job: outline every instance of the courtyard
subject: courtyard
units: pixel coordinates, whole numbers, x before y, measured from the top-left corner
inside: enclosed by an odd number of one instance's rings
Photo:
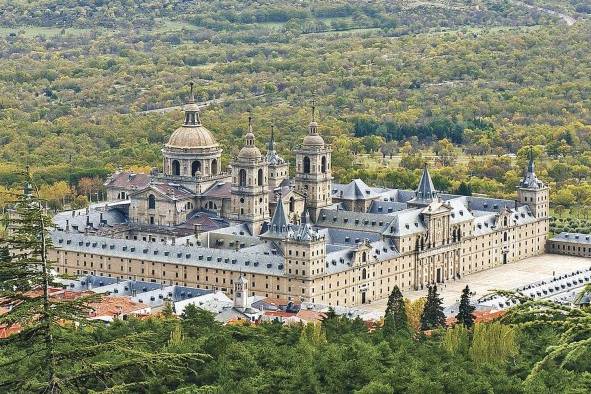
[[[497,267],[484,271],[466,276],[458,280],[454,280],[439,284],[438,289],[440,295],[443,299],[444,306],[451,306],[458,302],[463,288],[468,285],[471,291],[476,294],[472,297],[474,301],[495,289],[510,290],[534,282],[546,279],[550,279],[555,276],[591,267],[591,259],[587,258],[552,254],[544,254],[539,256],[522,260],[518,262]],[[361,305],[358,309],[364,309],[369,311],[384,312],[388,298],[384,298],[365,305]],[[403,296],[413,300],[426,295],[427,289],[403,292]]]

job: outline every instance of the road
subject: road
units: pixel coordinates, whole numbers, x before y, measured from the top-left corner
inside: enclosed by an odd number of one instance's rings
[[[174,111],[181,111],[183,106],[170,106],[172,107],[168,107],[156,109],[141,111],[136,112],[139,114],[149,114],[153,113],[158,114],[166,113]],[[200,108],[204,108],[210,105],[217,104],[224,102],[226,100],[223,98],[217,98],[219,99],[214,99],[198,103]]]
[[[524,6],[528,8],[537,10],[541,12],[546,13],[550,15],[556,16],[563,20],[567,25],[567,26],[571,26],[575,24],[576,23],[576,19],[568,15],[561,13],[561,12],[537,6],[528,4],[521,1],[514,1],[514,3]]]

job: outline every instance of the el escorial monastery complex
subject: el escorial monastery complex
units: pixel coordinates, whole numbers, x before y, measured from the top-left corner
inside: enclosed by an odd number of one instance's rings
[[[323,139],[313,111],[307,135],[295,150],[296,164],[291,178],[288,163],[277,154],[273,135],[264,154],[255,144],[255,133],[250,119],[243,147],[227,168],[221,166],[222,149],[212,134],[200,121],[199,108],[192,95],[184,108],[184,124],[174,131],[163,148],[163,170],[144,175],[117,171],[106,182],[108,202],[84,210],[63,212],[55,216],[52,256],[59,274],[100,276],[222,291],[235,297],[237,293],[336,306],[355,306],[387,297],[396,284],[403,290],[419,290],[433,283],[444,283],[483,270],[543,253],[549,228],[549,188],[536,177],[532,158],[518,187],[515,201],[444,194],[436,191],[426,165],[416,191],[371,187],[357,179],[348,184],[334,184],[331,174],[331,148]]]

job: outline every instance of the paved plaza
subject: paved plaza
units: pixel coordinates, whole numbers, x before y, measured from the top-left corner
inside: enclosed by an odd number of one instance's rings
[[[454,280],[438,285],[438,289],[443,300],[444,306],[450,306],[459,301],[462,290],[467,284],[476,295],[472,298],[475,300],[488,293],[493,289],[501,289],[508,290],[541,280],[553,278],[553,274],[557,275],[591,267],[591,259],[587,258],[550,254],[546,254],[539,256],[533,257],[466,276],[459,280]],[[358,307],[362,309],[384,312],[387,299],[386,298]],[[402,294],[412,300],[426,295],[426,290],[405,292]]]

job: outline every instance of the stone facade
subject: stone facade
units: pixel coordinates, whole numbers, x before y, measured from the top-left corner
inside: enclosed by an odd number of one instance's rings
[[[571,233],[563,232],[548,240],[546,248],[548,253],[559,254],[582,257],[591,257],[591,234]]]
[[[104,207],[99,221],[91,211],[85,215],[57,214],[52,254],[60,273],[79,275],[90,274],[220,290],[232,294],[237,280],[243,275],[249,294],[334,305],[356,305],[387,297],[396,284],[404,291],[420,289],[431,283],[443,283],[503,264],[513,263],[544,252],[548,230],[548,188],[535,176],[533,157],[518,188],[515,201],[443,194],[435,190],[426,166],[416,190],[407,190],[369,187],[360,179],[346,185],[332,184],[331,151],[318,132],[318,125],[313,118],[308,133],[296,152],[295,178],[290,180],[287,164],[276,153],[273,137],[264,156],[256,146],[251,121],[245,144],[227,172],[221,172],[218,166],[221,152],[212,136],[200,123],[197,108],[191,98],[185,112],[185,125],[174,133],[164,150],[164,173],[149,176],[141,182],[123,173],[116,174],[106,183],[116,200]]]

